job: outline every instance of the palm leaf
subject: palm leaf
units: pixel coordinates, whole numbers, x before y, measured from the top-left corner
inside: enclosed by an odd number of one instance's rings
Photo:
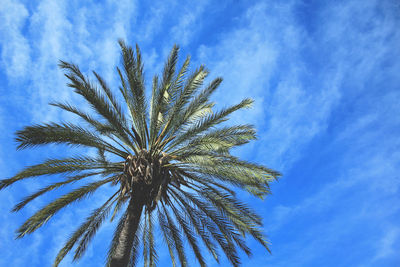
[[[94,85],[90,83],[86,77],[82,74],[78,67],[72,64],[60,60],[60,67],[70,72],[65,75],[70,81],[69,86],[75,89],[75,92],[83,96],[96,112],[109,122],[109,124],[113,126],[114,130],[118,133],[123,141],[127,144],[132,145],[130,140],[127,134],[129,132],[129,128],[126,125],[125,119],[113,108],[113,104],[106,100]]]
[[[89,184],[79,188],[61,197],[52,202],[37,212],[24,223],[17,231],[18,235],[17,237],[20,238],[29,233],[31,233],[36,230],[44,224],[60,210],[73,202],[78,201],[82,199],[92,193],[102,185],[113,181],[116,177],[111,177],[106,179],[95,182]]]
[[[19,144],[17,148],[20,149],[53,143],[58,144],[66,144],[74,146],[80,146],[93,147],[99,149],[103,149],[109,152],[124,158],[127,156],[126,152],[119,150],[108,143],[99,136],[79,126],[68,123],[59,124],[53,123],[40,125],[28,126],[16,133],[16,140]]]
[[[178,56],[178,52],[179,48],[176,46],[174,46],[164,67],[163,74],[160,84],[157,81],[158,87],[154,89],[155,93],[152,97],[151,108],[152,111],[150,119],[150,139],[149,141],[151,150],[155,142],[158,137],[158,134],[163,123],[163,118],[166,114],[169,101],[169,93],[168,91],[171,86],[172,81],[176,66]]]
[[[197,123],[186,131],[180,134],[178,138],[174,139],[171,144],[166,151],[170,151],[174,147],[181,144],[181,143],[189,140],[199,134],[209,129],[215,125],[225,121],[227,116],[236,111],[243,108],[249,108],[253,102],[251,99],[246,99],[239,103],[229,108],[227,108],[219,112],[208,116],[204,119]]]
[[[87,157],[71,157],[73,158],[57,159],[51,159],[47,160],[42,163],[28,167],[21,171],[11,178],[0,180],[0,189],[3,189],[18,181],[28,178],[31,178],[44,175],[52,175],[56,174],[69,173],[69,174],[86,170],[105,169],[112,169],[115,171],[122,171],[124,167],[116,163],[110,165],[106,165],[95,158]]]
[[[48,192],[63,186],[67,184],[75,182],[81,180],[81,179],[96,175],[103,173],[104,172],[92,172],[90,173],[86,173],[82,175],[73,176],[69,178],[64,181],[56,183],[54,183],[41,189],[33,194],[30,195],[24,198],[21,202],[14,206],[15,207],[11,210],[14,212],[18,211],[27,205],[27,204],[35,199],[40,196]]]
[[[141,60],[141,55],[138,46],[136,48],[136,58],[135,53],[131,47],[127,47],[121,39],[119,42],[121,49],[122,53],[124,72],[124,76],[119,70],[121,81],[123,85],[124,96],[128,104],[128,107],[131,113],[133,121],[135,127],[139,132],[143,141],[146,137],[145,131],[147,112],[145,92],[144,88],[143,71],[143,66]]]

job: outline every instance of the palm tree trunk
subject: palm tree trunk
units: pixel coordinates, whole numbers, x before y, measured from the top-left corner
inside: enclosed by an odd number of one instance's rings
[[[137,197],[131,197],[128,207],[128,213],[123,226],[116,249],[114,255],[113,254],[109,267],[127,267],[129,263],[130,259],[130,255],[133,243],[134,238],[139,224],[142,211],[144,205],[142,200]]]

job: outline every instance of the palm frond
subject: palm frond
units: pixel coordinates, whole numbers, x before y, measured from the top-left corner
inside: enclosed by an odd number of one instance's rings
[[[161,126],[164,122],[164,118],[168,110],[169,97],[169,89],[171,86],[172,80],[174,75],[178,57],[178,52],[179,48],[176,46],[174,46],[164,67],[163,74],[161,81],[155,91],[155,95],[152,96],[151,109],[152,111],[150,119],[150,142],[150,150],[158,137],[158,134],[161,128]]]
[[[235,228],[222,216],[209,205],[198,198],[189,193],[179,189],[176,189],[175,192],[188,200],[197,207],[198,215],[202,222],[208,229],[214,238],[219,244],[227,257],[233,266],[239,266],[240,262],[236,249],[232,241],[232,236],[238,237]]]
[[[81,175],[73,176],[69,178],[64,181],[52,184],[43,188],[36,192],[26,197],[20,202],[16,205],[14,207],[12,210],[14,212],[18,211],[27,205],[27,204],[35,199],[40,196],[48,192],[63,186],[67,184],[75,182],[88,177],[104,173],[102,172],[89,172],[91,173],[86,173]]]
[[[185,146],[181,146],[180,148],[173,151],[170,154],[178,157],[183,159],[190,156],[207,155],[211,155],[210,151],[219,154],[226,154],[231,148],[245,144],[252,140],[256,139],[255,132],[251,125],[238,125],[240,126],[225,127],[221,129],[208,131],[208,132],[201,135],[186,142]]]
[[[93,72],[93,73],[95,76],[101,87],[101,88],[106,95],[112,106],[114,110],[118,115],[120,117],[122,122],[126,123],[126,119],[122,108],[118,102],[116,98],[109,87],[105,81],[99,74],[94,71]]]
[[[146,134],[145,132],[147,112],[147,108],[144,85],[143,68],[141,60],[141,55],[138,46],[136,48],[136,57],[134,50],[130,47],[126,46],[122,40],[119,40],[120,47],[121,47],[124,71],[124,75],[119,71],[121,81],[123,85],[124,98],[127,101],[129,110],[130,110],[134,125],[140,134],[142,140],[146,140]]]
[[[209,252],[213,255],[214,259],[219,263],[219,257],[218,253],[217,248],[210,235],[202,221],[200,220],[200,216],[196,210],[178,194],[173,190],[170,190],[171,196],[175,199],[177,204],[181,207],[181,209],[186,211],[186,215],[188,216],[191,223],[191,224],[196,231],[196,232],[201,238],[204,244],[207,248]]]
[[[202,66],[197,70],[189,77],[187,82],[183,89],[180,93],[179,96],[174,103],[174,105],[170,107],[170,111],[166,114],[168,114],[164,128],[161,133],[158,137],[158,144],[162,140],[179,116],[177,116],[179,112],[188,102],[193,96],[202,84],[204,80],[208,74],[208,71],[204,70],[204,66]]]
[[[183,230],[184,233],[196,257],[196,258],[201,266],[205,266],[206,265],[203,257],[199,247],[197,243],[196,236],[183,216],[179,210],[173,205],[170,206],[174,214],[177,221]]]
[[[170,100],[169,107],[171,107],[176,100],[178,96],[178,93],[181,92],[183,86],[185,81],[186,75],[189,69],[190,60],[190,56],[187,56],[187,57],[184,62],[179,71],[174,78],[172,84],[169,88],[169,92],[168,92]],[[170,110],[170,108],[167,109]]]
[[[79,243],[76,248],[73,260],[75,261],[81,258],[86,250],[88,245],[96,233],[99,228],[108,216],[113,204],[116,200],[115,198],[114,200],[110,202],[106,208],[100,212],[97,213],[87,226],[85,231],[81,238]],[[118,191],[117,191],[110,199],[114,198],[118,192]]]
[[[254,101],[250,99],[246,99],[238,104],[208,116],[197,123],[186,131],[180,134],[177,138],[172,141],[170,146],[165,150],[168,152],[173,148],[179,145],[183,142],[187,141],[199,134],[224,121],[225,121],[227,116],[236,111],[243,108],[249,108]]]
[[[176,251],[178,255],[179,260],[181,264],[181,266],[187,266],[187,259],[185,253],[181,234],[168,212],[166,207],[163,204],[164,213],[167,219],[167,226],[174,242],[174,246]]]
[[[149,248],[148,241],[148,232],[149,232],[147,224],[148,224],[147,216],[147,212],[146,215],[145,213],[146,217],[144,220],[143,233],[142,237],[143,251],[143,255],[144,267],[148,267],[149,266],[148,261]]]
[[[88,114],[86,112],[82,111],[68,103],[62,103],[57,102],[53,103],[50,103],[50,105],[60,108],[64,110],[72,113],[78,116],[88,123],[88,124],[92,126],[100,133],[104,133],[108,131],[113,131],[114,129],[108,125],[98,121]]]
[[[153,267],[157,265],[156,264],[158,260],[158,255],[156,249],[156,245],[154,237],[154,222],[152,217],[152,213],[148,212],[147,215],[147,222],[148,228],[146,233],[146,237],[147,241],[146,240],[147,245],[148,243],[149,267]]]
[[[207,155],[186,157],[183,161],[184,163],[180,165],[182,169],[188,172],[200,173],[206,176],[209,176],[242,188],[256,196],[262,198],[269,193],[269,182],[270,182],[278,177],[279,173],[276,172],[258,165],[239,160],[234,157],[226,155],[219,156],[214,154]]]
[[[112,215],[110,219],[110,222],[112,222],[117,214],[118,214],[121,209],[128,199],[129,198],[123,197],[125,196],[121,196],[117,198],[119,199],[118,200],[114,208]]]
[[[197,187],[205,186],[208,187],[214,187],[214,186],[232,195],[236,195],[235,191],[234,191],[226,185],[223,184],[216,180],[206,176],[202,176],[195,173],[191,173],[181,170],[183,177],[187,177],[185,181],[189,184],[192,184]]]
[[[59,124],[53,123],[40,125],[28,126],[16,133],[16,140],[18,144],[18,149],[22,149],[54,143],[57,144],[66,144],[74,146],[80,146],[93,147],[99,149],[103,149],[109,152],[124,158],[129,154],[114,147],[99,136],[79,126],[68,123]]]
[[[104,217],[104,214],[108,213],[109,208],[111,207],[113,202],[112,201],[113,199],[116,195],[116,193],[110,197],[102,206],[94,210],[93,211],[90,216],[86,218],[85,222],[78,228],[77,228],[66,243],[63,248],[61,248],[53,264],[53,267],[57,267],[62,260],[74,246],[75,244],[90,227],[94,223],[98,222],[99,220],[102,221],[101,217]]]
[[[220,213],[223,216],[231,222],[235,229],[239,230],[244,237],[246,233],[251,232],[258,231],[257,227],[262,225],[261,220],[258,216],[245,205],[241,203],[230,195],[223,194],[216,189],[211,187],[191,188],[191,189],[196,191],[200,197],[202,197],[216,208]],[[241,236],[231,229],[228,229],[231,237],[240,248],[249,256],[251,255],[251,251],[247,246]],[[193,200],[191,197],[190,199],[192,202]],[[205,205],[204,203],[201,205]]]
[[[197,192],[202,196],[209,200],[216,208],[226,215],[235,217],[241,220],[244,220],[244,224],[249,227],[253,225],[262,226],[262,220],[260,216],[247,205],[231,195],[232,194],[227,194],[219,191],[212,187],[207,187],[203,186],[203,187],[198,188]]]
[[[18,235],[17,237],[20,238],[25,235],[33,232],[44,224],[60,210],[73,202],[80,200],[92,193],[101,186],[114,180],[116,177],[111,177],[106,179],[91,183],[87,185],[81,187],[57,199],[46,206],[37,212],[24,223],[17,231]]]
[[[197,114],[201,116],[198,117],[202,117],[209,113],[213,104],[208,103],[209,98],[214,91],[215,91],[222,81],[222,78],[216,78],[204,89],[196,96],[194,98],[186,107],[183,107],[179,110],[177,110],[173,113],[170,114],[174,116],[174,120],[171,124],[171,129],[168,135],[173,135],[180,129],[189,124],[193,122],[198,119],[194,116]]]
[[[173,267],[177,266],[176,265],[176,262],[174,254],[175,252],[176,246],[173,237],[166,219],[165,216],[162,211],[161,212],[159,206],[157,210],[158,212],[158,220],[160,224],[160,228],[162,232],[163,236],[168,248],[171,259],[171,260]]]
[[[113,126],[114,130],[119,134],[122,140],[127,144],[132,145],[130,140],[127,134],[130,131],[126,124],[124,117],[121,117],[121,114],[118,114],[113,107],[113,104],[106,100],[99,91],[81,72],[77,66],[60,60],[59,66],[63,69],[68,70],[68,73],[64,75],[70,80],[69,87],[74,88],[75,92],[83,96],[95,111],[105,119],[107,120],[109,124]]]
[[[39,177],[37,176],[59,174],[65,173],[69,174],[87,170],[106,169],[117,171],[122,171],[124,167],[116,163],[110,165],[106,165],[103,163],[98,161],[98,159],[89,157],[70,157],[72,158],[58,159],[51,159],[47,160],[42,163],[28,167],[21,171],[11,178],[0,180],[0,189],[3,189],[18,181],[28,178]]]

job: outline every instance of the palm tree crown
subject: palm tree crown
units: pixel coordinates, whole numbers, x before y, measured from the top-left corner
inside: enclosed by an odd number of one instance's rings
[[[230,150],[256,138],[253,125],[217,126],[228,119],[230,114],[240,109],[250,107],[253,101],[249,99],[219,111],[212,111],[214,103],[210,102],[210,97],[223,80],[218,77],[205,86],[202,85],[209,72],[202,66],[188,74],[190,57],[186,59],[177,71],[178,47],[174,46],[165,64],[162,76],[153,78],[151,99],[146,99],[142,59],[138,46],[134,49],[119,41],[122,52],[122,68],[117,68],[121,84],[119,89],[126,105],[122,106],[104,80],[95,71],[96,84],[88,79],[76,65],[61,61],[59,66],[66,71],[69,86],[86,100],[97,114],[93,116],[68,103],[52,103],[52,105],[73,113],[85,122],[84,126],[68,123],[52,123],[29,126],[15,133],[19,149],[54,143],[94,148],[98,151],[98,156],[80,156],[47,160],[42,163],[27,167],[11,178],[0,181],[0,190],[18,181],[44,175],[63,174],[64,180],[49,185],[26,197],[14,207],[12,211],[18,211],[30,202],[45,193],[71,183],[91,177],[95,179],[53,201],[38,211],[17,230],[19,238],[35,231],[59,211],[73,202],[81,200],[105,184],[114,186],[115,191],[107,201],[94,210],[69,238],[56,257],[54,267],[75,247],[74,260],[81,258],[89,243],[102,223],[110,216],[112,220],[121,213],[108,253],[107,266],[131,266],[135,264],[138,250],[142,249],[144,266],[154,266],[157,262],[156,239],[154,235],[157,228],[168,247],[173,266],[179,261],[182,266],[188,266],[184,238],[201,267],[206,265],[202,250],[207,250],[219,263],[221,249],[234,267],[240,264],[238,248],[250,256],[251,252],[245,243],[245,235],[250,235],[268,250],[268,244],[261,230],[262,220],[259,215],[236,197],[234,189],[242,189],[262,199],[269,191],[269,182],[278,177],[279,173],[263,166],[248,162],[231,155]]]

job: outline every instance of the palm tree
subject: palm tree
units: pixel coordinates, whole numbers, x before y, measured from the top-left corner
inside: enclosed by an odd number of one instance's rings
[[[200,266],[206,265],[202,250],[207,249],[218,263],[221,249],[234,267],[240,264],[238,248],[250,256],[251,252],[244,239],[249,234],[269,251],[268,244],[261,230],[262,218],[237,198],[234,189],[242,189],[255,196],[262,198],[269,193],[269,183],[281,174],[263,166],[248,162],[231,155],[230,150],[256,138],[254,129],[251,125],[219,126],[232,113],[240,109],[250,107],[253,101],[248,98],[235,105],[216,112],[211,111],[214,105],[209,98],[223,80],[219,77],[202,87],[208,72],[203,65],[188,75],[189,56],[177,72],[178,47],[174,46],[164,67],[161,78],[154,76],[151,99],[146,99],[142,60],[138,45],[135,50],[119,41],[122,52],[122,69],[116,67],[121,83],[119,90],[127,106],[122,106],[104,80],[95,71],[96,84],[88,79],[76,65],[61,61],[59,65],[66,73],[71,88],[85,99],[97,114],[93,116],[68,103],[53,103],[51,104],[76,115],[85,122],[85,126],[68,123],[51,123],[29,126],[15,133],[19,149],[54,143],[93,148],[98,152],[96,156],[79,156],[47,160],[40,164],[27,167],[13,177],[0,181],[1,190],[20,180],[47,175],[63,174],[64,180],[45,187],[26,197],[14,207],[12,211],[19,211],[31,201],[47,192],[89,177],[97,177],[86,184],[56,199],[38,211],[17,230],[18,238],[35,231],[59,211],[72,203],[83,199],[104,185],[110,185],[115,191],[104,204],[94,210],[71,236],[56,256],[54,267],[75,247],[74,260],[81,258],[94,235],[104,221],[110,216],[112,221],[122,211],[107,255],[107,266],[131,266],[135,264],[138,250],[143,249],[144,266],[154,266],[157,262],[156,238],[153,233],[158,229],[167,245],[173,265],[177,265],[176,256],[183,267],[188,265],[184,242],[185,237]]]

